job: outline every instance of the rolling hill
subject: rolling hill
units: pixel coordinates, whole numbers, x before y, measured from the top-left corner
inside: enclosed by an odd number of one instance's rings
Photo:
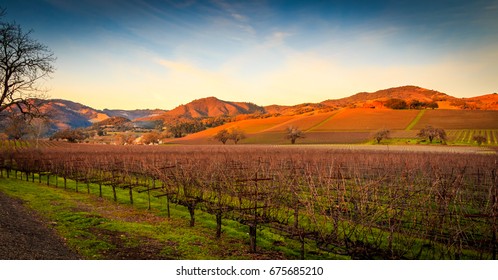
[[[244,102],[234,102],[221,100],[215,97],[208,97],[206,98],[198,99],[184,105],[180,105],[171,110],[155,116],[149,117],[149,119],[160,119],[166,122],[169,120],[182,118],[187,119],[203,118],[225,116],[235,116],[243,114],[260,114],[265,113],[264,108],[252,103]]]
[[[109,116],[97,110],[79,103],[60,99],[40,100],[41,107],[41,111],[47,114],[50,118],[53,125],[58,129],[63,129],[84,127],[88,127],[93,123],[107,119]]]
[[[113,109],[105,109],[100,112],[110,117],[121,117],[126,118],[130,120],[135,120],[144,118],[148,118],[156,116],[158,116],[167,112],[167,110],[153,109],[154,110],[148,109],[127,110]]]
[[[342,131],[370,131],[381,128],[404,130],[409,126],[414,129],[430,123],[451,128],[494,128],[498,122],[498,94],[494,93],[470,98],[457,98],[444,93],[415,86],[402,86],[371,92],[361,92],[349,97],[315,103],[305,103],[292,106],[271,105],[262,107],[253,103],[226,101],[213,97],[202,98],[179,106],[171,110],[126,110],[112,109],[97,110],[79,103],[60,99],[41,100],[41,110],[49,115],[53,123],[52,130],[83,127],[115,117],[125,118],[135,122],[147,122],[160,120],[166,123],[174,121],[221,117],[228,117],[227,120],[238,121],[185,137],[185,140],[209,137],[219,129],[236,126],[252,135],[266,135],[281,134],[288,126],[296,126],[309,133],[321,133],[319,138],[323,138],[326,133]],[[384,105],[386,101],[393,98],[401,99],[407,102],[418,100],[422,102],[437,102],[440,109],[433,111],[427,110],[426,114],[419,114],[417,110],[387,110]],[[473,110],[482,111],[474,114]]]
[[[368,104],[379,104],[389,99],[394,98],[404,100],[408,102],[414,100],[418,100],[423,102],[440,101],[452,101],[458,99],[444,93],[415,86],[404,86],[400,87],[397,87],[381,90],[374,92],[361,92],[346,98],[331,100],[327,100],[320,103],[334,107],[364,107]]]
[[[51,120],[54,130],[69,129],[89,127],[93,124],[117,117],[124,118],[134,121],[143,118],[151,117],[162,114],[167,111],[158,109],[152,110],[147,109],[143,110],[113,110],[109,109],[99,110],[90,107],[76,102],[60,99],[38,100],[41,111],[47,114]]]
[[[171,139],[167,142],[179,144],[219,144],[212,138],[216,133],[223,129],[238,128],[246,133],[247,138],[239,142],[249,144],[284,144],[289,142],[285,138],[286,128],[292,126],[297,127],[305,133],[306,138],[298,140],[298,143],[311,144],[351,144],[369,141],[374,133],[381,129],[390,129],[394,138],[415,138],[418,130],[428,125],[442,128],[451,133],[456,130],[481,130],[487,133],[498,133],[498,110],[451,110],[447,109],[427,110],[402,110],[359,108],[343,108],[338,110],[330,112],[288,116],[282,116],[259,119],[253,119],[227,123],[221,126],[209,129],[177,139]]]

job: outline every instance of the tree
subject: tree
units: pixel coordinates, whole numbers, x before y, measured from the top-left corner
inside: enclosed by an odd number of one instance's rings
[[[180,138],[188,134],[196,133],[205,129],[205,127],[200,121],[196,120],[191,120],[187,121],[181,121],[177,122],[173,125],[170,125],[168,129],[171,134],[172,134],[174,138]]]
[[[303,138],[305,137],[303,132],[298,128],[293,126],[291,126],[287,128],[286,133],[286,139],[290,139],[292,144],[296,144],[295,143],[298,138]]]
[[[433,101],[434,102],[427,103],[426,106],[431,109],[435,109],[439,108],[438,103]]]
[[[244,132],[244,131],[239,128],[235,127],[236,128],[231,128],[229,131],[229,139],[233,140],[236,145],[240,140],[247,138]]]
[[[214,139],[223,143],[224,145],[229,140],[231,136],[230,137],[230,133],[227,129],[223,129],[219,131],[213,136]]]
[[[481,135],[474,135],[472,139],[477,142],[477,143],[480,147],[481,144],[486,142],[487,140],[487,138],[485,136]]]
[[[408,107],[407,102],[401,99],[393,98],[388,100],[387,100],[385,104],[384,105],[389,108],[394,109],[407,109]]]
[[[30,123],[30,133],[36,141],[36,145],[37,149],[39,146],[39,139],[44,136],[46,136],[47,132],[49,131],[50,125],[50,120],[47,118],[34,118]]]
[[[131,145],[136,140],[136,136],[133,133],[129,132],[124,132],[126,133],[122,133],[116,134],[115,139],[115,144],[120,145]]]
[[[417,136],[425,139],[429,139],[430,143],[432,143],[434,139],[438,139],[443,143],[447,140],[447,136],[445,130],[441,128],[435,128],[429,125],[424,128],[420,130]]]
[[[382,129],[382,130],[377,131],[374,136],[374,139],[378,142],[376,143],[380,144],[381,140],[390,138],[389,137],[390,131],[386,129]]]
[[[419,109],[426,105],[424,102],[420,102],[419,100],[415,99],[413,100],[409,103],[409,108],[412,109]]]
[[[447,139],[447,135],[444,129],[440,128],[436,128],[436,131],[437,137],[441,142],[442,143],[446,143]]]
[[[63,130],[56,132],[53,136],[52,134],[51,140],[55,140],[64,139],[72,143],[80,142],[84,140],[90,136],[82,129],[65,129],[67,130]]]
[[[14,107],[18,109],[22,114],[35,116],[40,114],[35,99],[44,97],[44,92],[38,85],[39,81],[48,77],[54,70],[53,64],[55,60],[54,54],[44,45],[31,38],[31,31],[25,33],[18,24],[14,23],[0,22],[0,90],[1,94],[0,101],[0,113],[8,108]],[[5,13],[0,10],[0,18]]]
[[[30,128],[26,116],[9,110],[11,112],[8,114],[3,114],[6,116],[3,122],[4,124],[4,131],[8,136],[8,137],[12,139],[19,140],[30,133]]]
[[[151,132],[149,132],[142,135],[141,139],[142,143],[147,145],[152,144],[158,144],[160,140],[161,136],[159,132],[153,131]]]

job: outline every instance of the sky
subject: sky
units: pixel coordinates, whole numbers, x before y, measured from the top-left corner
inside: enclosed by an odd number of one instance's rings
[[[0,0],[0,7],[6,8],[6,15],[0,20],[17,22],[25,31],[32,30],[31,36],[52,50],[57,58],[53,76],[42,83],[51,98],[60,98],[82,103],[97,109],[170,109],[196,99],[213,96],[223,100],[251,102],[262,106],[271,104],[290,105],[346,97],[359,92],[370,92],[398,86],[413,85],[436,90],[458,97],[469,97],[498,92],[498,0],[468,0],[328,1],[241,1],[215,0],[209,1],[181,0]]]

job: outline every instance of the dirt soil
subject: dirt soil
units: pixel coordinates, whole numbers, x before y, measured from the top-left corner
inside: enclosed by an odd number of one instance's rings
[[[5,260],[62,260],[81,259],[79,255],[73,252],[66,246],[64,241],[58,236],[54,230],[45,225],[42,218],[32,211],[28,210],[23,204],[21,200],[11,198],[0,192],[0,259]]]

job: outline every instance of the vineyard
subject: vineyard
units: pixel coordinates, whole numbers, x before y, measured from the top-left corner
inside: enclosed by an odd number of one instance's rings
[[[411,129],[417,130],[429,125],[446,129],[498,129],[498,116],[497,111],[485,110],[450,110],[441,109],[437,110],[426,110],[417,123]]]
[[[195,227],[199,213],[208,213],[216,226],[212,233],[214,240],[224,239],[224,221],[231,220],[247,227],[247,251],[258,254],[258,235],[263,229],[292,240],[303,259],[312,251],[314,256],[318,254],[356,259],[496,259],[498,223],[498,155],[422,152],[347,150],[317,147],[237,146],[191,146],[167,147],[153,146],[43,145],[38,150],[29,145],[10,145],[2,144],[0,156],[0,176],[47,183],[59,188],[74,187],[74,191],[90,193],[122,203],[126,193],[126,203],[137,204],[136,196],[146,194],[145,207],[150,209],[156,200],[164,201],[162,212],[169,217],[175,213],[169,209],[174,205],[180,205],[188,210],[188,226]],[[76,181],[74,185],[67,184],[68,180]]]
[[[479,135],[486,137],[486,141],[482,144],[494,145],[498,145],[498,130],[482,129],[481,130],[477,129],[464,129],[460,130],[452,130],[448,131],[448,136],[451,141],[457,144],[469,144],[471,145],[475,143],[474,136]]]

